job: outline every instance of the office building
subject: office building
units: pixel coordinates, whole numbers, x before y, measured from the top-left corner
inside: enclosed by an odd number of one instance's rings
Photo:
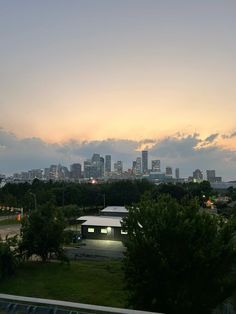
[[[206,173],[207,181],[211,182],[215,182],[216,173],[215,170],[206,170]]]
[[[71,178],[75,180],[77,180],[82,177],[81,164],[79,163],[75,163],[71,165],[70,168]]]
[[[96,166],[92,161],[91,159],[88,159],[84,161],[84,177],[87,178],[97,178],[97,170]]]
[[[104,171],[105,169],[104,164],[105,166],[104,158],[102,157],[100,157],[99,167],[98,171],[99,169],[98,176],[99,177],[104,177]]]
[[[179,168],[176,168],[175,171],[175,178],[178,180],[180,177],[180,173]]]
[[[117,174],[122,174],[123,172],[123,165],[122,161],[118,161],[114,163],[114,172]]]
[[[133,167],[135,164],[134,173],[136,175],[141,175],[142,173],[142,159],[139,157],[137,157],[135,163],[133,163]]]
[[[167,176],[171,177],[172,175],[172,167],[167,166],[166,169],[166,176]]]
[[[193,181],[197,182],[201,182],[203,179],[203,175],[201,170],[197,169],[193,172]]]
[[[148,151],[142,151],[142,172],[143,174],[147,174],[148,172]]]
[[[152,172],[160,172],[161,170],[161,165],[160,160],[152,160],[152,169],[151,167]]]
[[[105,173],[110,173],[111,171],[111,155],[105,155]]]
[[[43,172],[42,169],[33,169],[28,172],[29,176],[29,180],[32,180],[37,179],[41,180],[43,176]]]

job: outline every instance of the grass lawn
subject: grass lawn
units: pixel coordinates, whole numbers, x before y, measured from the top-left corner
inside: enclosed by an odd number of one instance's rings
[[[0,226],[3,225],[10,225],[15,224],[13,225],[17,224],[20,225],[20,222],[15,219],[17,218],[8,218],[10,219],[6,218],[8,219],[0,220]]]
[[[27,263],[20,268],[15,276],[7,279],[6,281],[0,283],[0,292],[3,293],[54,299],[100,305],[119,307],[126,307],[125,293],[123,285],[123,273],[121,267],[121,262],[115,261],[80,261],[76,262],[72,262],[69,266],[54,262],[44,264],[36,262]]]

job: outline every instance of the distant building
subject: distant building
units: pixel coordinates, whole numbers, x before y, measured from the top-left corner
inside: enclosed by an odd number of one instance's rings
[[[123,172],[123,162],[122,161],[118,161],[114,163],[114,172],[117,174],[122,174]]]
[[[21,180],[24,181],[28,181],[29,179],[29,172],[28,171],[26,172],[21,172]]]
[[[215,179],[214,183],[218,183],[222,182],[222,177],[220,177],[216,176]]]
[[[111,172],[111,155],[105,155],[105,172],[106,174]]]
[[[142,172],[143,174],[147,174],[148,172],[148,151],[144,150],[146,151],[142,151]]]
[[[193,181],[199,182],[203,181],[203,175],[201,170],[197,169],[193,172]]]
[[[43,170],[41,169],[33,169],[28,172],[29,178],[29,180],[39,179],[40,181],[43,177]]]
[[[60,180],[68,180],[70,177],[70,173],[67,167],[65,166],[63,166],[59,164],[57,170],[57,179]]]
[[[49,169],[49,180],[57,180],[58,178],[58,166],[56,165],[51,165]]]
[[[154,172],[161,172],[161,164],[160,160],[152,160],[152,166],[151,171]]]
[[[71,178],[75,180],[77,180],[82,177],[81,164],[79,163],[75,163],[71,165],[70,168]]]
[[[100,154],[95,153],[94,155],[93,153],[92,160],[91,158],[94,169],[94,173],[93,177],[96,178],[100,177],[101,176],[100,173]]]
[[[91,159],[88,159],[84,161],[84,177],[87,178],[97,178],[97,170],[96,166],[92,161]]]
[[[212,183],[218,183],[222,182],[222,177],[216,176],[216,171],[214,170],[206,170],[207,181],[208,181]]]
[[[179,168],[176,168],[175,171],[175,178],[178,180],[180,177],[180,173]]]
[[[103,157],[100,157],[100,160],[98,172],[98,177],[104,177],[105,166],[104,159]]]
[[[166,167],[166,176],[172,177],[172,167]]]
[[[132,164],[132,173],[135,174],[136,170],[136,161],[133,161]]]
[[[137,157],[135,163],[134,174],[137,175],[141,175],[142,171],[142,159],[139,157]]]
[[[215,170],[206,170],[207,181],[211,182],[215,182],[216,173]]]

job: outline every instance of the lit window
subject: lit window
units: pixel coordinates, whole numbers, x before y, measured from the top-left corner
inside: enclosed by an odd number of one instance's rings
[[[107,234],[108,232],[106,228],[102,229],[101,230],[102,235],[103,234]]]
[[[90,233],[94,233],[94,228],[88,228],[88,232]]]
[[[125,234],[123,235],[127,234],[127,232],[122,230],[121,229],[121,234]]]

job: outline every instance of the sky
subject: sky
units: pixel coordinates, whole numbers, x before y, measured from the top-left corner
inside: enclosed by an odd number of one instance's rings
[[[114,161],[122,158],[128,167],[135,157],[140,155],[140,150],[149,148],[150,159],[161,159],[163,166],[180,167],[182,176],[190,175],[194,169],[214,169],[226,180],[236,179],[236,58],[236,4],[235,0],[76,0],[4,1],[0,1],[0,173],[9,173],[47,166],[52,163],[63,163],[82,162],[94,152],[113,155]]]

